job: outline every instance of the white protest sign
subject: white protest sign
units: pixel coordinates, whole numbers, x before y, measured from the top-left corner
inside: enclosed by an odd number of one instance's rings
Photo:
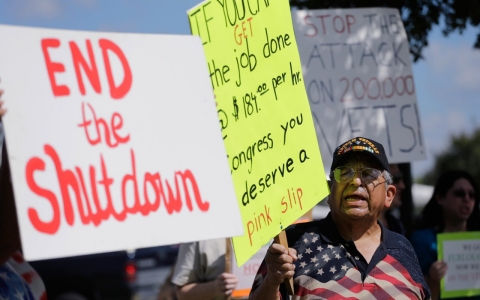
[[[447,270],[445,275],[441,281],[441,298],[464,297],[480,295],[480,231],[470,232],[447,233],[437,234],[438,254],[438,259],[444,261],[447,265]]]
[[[155,35],[72,31],[0,26],[0,74],[8,113],[4,117],[5,130],[23,249],[27,259],[34,260],[234,236],[243,234],[243,228],[229,169],[206,64],[200,38],[191,36]]]
[[[269,247],[273,241],[273,239],[265,245],[249,259],[240,267],[238,265],[234,256],[231,257],[232,274],[236,275],[238,282],[236,288],[232,294],[232,298],[237,299],[243,299],[247,298],[250,293],[255,277],[260,266],[266,254]]]
[[[311,10],[297,10],[292,12],[294,26],[299,50],[302,62],[303,73],[325,168],[330,166],[333,152],[340,143],[357,135],[373,139],[383,144],[390,163],[422,159],[426,157],[415,90],[415,84],[412,73],[408,40],[398,10],[385,8],[366,8],[361,9]]]

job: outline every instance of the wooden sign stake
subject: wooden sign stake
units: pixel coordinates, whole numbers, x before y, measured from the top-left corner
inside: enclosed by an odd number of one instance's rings
[[[232,273],[231,258],[231,243],[230,238],[226,238],[226,243],[225,262],[225,272],[228,273]],[[225,300],[231,300],[231,296],[225,296]]]
[[[279,244],[283,246],[287,249],[289,248],[287,239],[286,234],[284,230],[283,230],[274,238],[274,242]],[[291,279],[285,279],[284,283],[286,287],[287,291],[289,295],[294,295],[293,282],[293,278],[289,278]]]

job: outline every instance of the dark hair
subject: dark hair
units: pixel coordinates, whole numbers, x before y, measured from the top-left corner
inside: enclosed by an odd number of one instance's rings
[[[452,170],[444,173],[439,177],[435,185],[433,194],[426,206],[424,208],[421,214],[421,219],[418,227],[419,229],[426,228],[438,228],[440,232],[443,231],[444,225],[444,215],[441,207],[436,200],[437,195],[444,197],[457,180],[462,178],[468,180],[474,189],[475,195],[475,203],[473,211],[467,221],[467,230],[470,231],[480,230],[480,215],[479,202],[480,196],[478,187],[473,177],[468,172],[461,170]]]

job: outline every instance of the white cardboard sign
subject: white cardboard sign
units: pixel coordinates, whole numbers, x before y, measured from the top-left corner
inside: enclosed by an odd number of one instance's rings
[[[192,36],[154,35],[72,31],[0,26],[0,72],[7,112],[4,122],[22,242],[25,257],[30,260],[52,258],[242,235],[242,224],[223,143],[214,100],[200,39]]]
[[[308,95],[324,164],[327,167],[331,165],[332,153],[339,144],[355,136],[361,136],[373,139],[383,144],[390,163],[413,161],[426,158],[424,143],[416,97],[407,37],[398,10],[385,8],[367,8],[362,9],[309,10],[297,10],[292,12],[294,26]]]

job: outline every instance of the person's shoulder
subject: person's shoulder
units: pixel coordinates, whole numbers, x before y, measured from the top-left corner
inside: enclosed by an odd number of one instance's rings
[[[387,246],[389,248],[398,248],[407,250],[410,252],[414,252],[414,250],[409,240],[404,236],[396,232],[386,229],[384,229],[385,231]]]
[[[294,224],[291,225],[285,230],[286,232],[289,245],[293,245],[296,241],[306,233],[314,232],[315,233],[319,233],[320,230],[323,226],[327,222],[326,219],[320,219],[322,220],[317,220],[313,221]]]

